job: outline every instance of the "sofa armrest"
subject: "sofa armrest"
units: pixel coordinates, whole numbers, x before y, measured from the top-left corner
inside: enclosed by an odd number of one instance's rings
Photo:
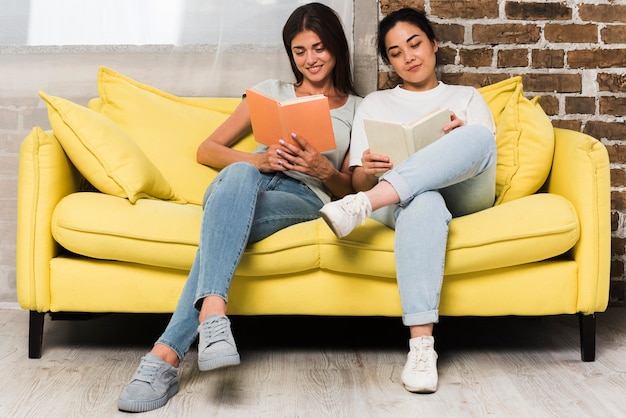
[[[585,134],[571,130],[555,128],[555,148],[553,164],[546,186],[548,192],[562,195],[574,205],[578,213],[580,225],[580,239],[569,253],[578,264],[578,313],[589,314],[605,310],[608,304],[610,280],[611,238],[610,209],[610,168],[608,154],[605,146],[599,141]]]
[[[50,260],[61,250],[51,235],[51,219],[54,208],[63,197],[78,190],[81,177],[67,157],[53,133],[44,131],[36,126],[21,144],[19,160],[17,204],[18,208],[16,250],[16,279],[18,302],[22,308],[44,312],[50,309]]]

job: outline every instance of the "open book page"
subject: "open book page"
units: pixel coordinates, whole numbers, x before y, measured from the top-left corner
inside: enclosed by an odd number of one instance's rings
[[[407,145],[405,127],[401,124],[394,122],[364,119],[364,125],[371,153],[385,155],[389,157],[391,162],[396,166],[410,155]]]
[[[277,144],[279,139],[283,139],[288,142],[294,143],[290,133],[294,132],[306,140],[316,149],[321,152],[331,150],[336,148],[329,106],[328,98],[323,95],[317,95],[300,97],[283,101],[279,101],[265,94],[254,89],[247,89],[246,93],[254,136],[257,142],[269,146]]]
[[[395,167],[417,151],[438,139],[444,135],[443,127],[450,122],[450,111],[446,108],[441,108],[429,113],[423,116],[407,125],[398,122],[364,119],[364,125],[371,153],[381,154],[388,156]]]
[[[408,134],[407,138],[408,140],[407,147],[410,156],[411,155],[440,138],[444,135],[443,127],[450,122],[450,111],[446,108],[438,108],[431,112],[412,122],[406,130]]]

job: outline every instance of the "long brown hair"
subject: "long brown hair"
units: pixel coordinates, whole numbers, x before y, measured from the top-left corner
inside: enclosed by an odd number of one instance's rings
[[[297,86],[302,83],[304,76],[297,68],[291,48],[291,43],[294,37],[302,31],[309,30],[316,33],[324,45],[335,58],[336,62],[332,72],[333,86],[339,91],[345,94],[356,94],[352,77],[349,49],[344,30],[340,19],[334,10],[320,3],[309,3],[294,10],[283,27],[283,43],[290,61],[291,67],[296,79]]]

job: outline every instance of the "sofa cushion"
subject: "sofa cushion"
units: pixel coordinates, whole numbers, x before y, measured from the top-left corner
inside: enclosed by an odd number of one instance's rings
[[[496,205],[535,193],[543,184],[547,178],[551,167],[554,150],[554,133],[551,121],[536,102],[532,102],[524,97],[522,78],[518,76],[478,89],[491,109],[496,125],[497,160],[496,185]]]
[[[201,206],[193,204],[180,205],[158,200],[141,200],[131,206],[126,200],[105,194],[84,192],[67,196],[58,203],[53,213],[52,232],[56,241],[70,251],[93,258],[131,262],[146,265],[185,270],[190,269],[196,254],[203,211]],[[250,246],[246,251],[246,255],[239,265],[238,274],[253,277],[294,273],[316,268],[319,264],[316,223],[305,223],[286,229]]]
[[[191,268],[198,243],[202,212],[200,205],[179,205],[164,201],[142,200],[133,206],[123,199],[96,193],[76,193],[61,200],[53,213],[52,230],[55,240],[70,251],[89,257],[186,270]],[[575,244],[579,236],[578,218],[571,204],[562,196],[547,194],[535,194],[467,216],[455,218],[451,221],[445,274],[456,274],[518,265],[542,260],[562,254]],[[394,231],[371,219],[344,239],[337,239],[321,219],[291,226],[259,242],[249,245],[237,270],[237,275],[257,277],[295,273],[318,268],[354,274],[394,278]]]
[[[178,200],[168,182],[157,168],[123,130],[110,120],[98,113],[65,99],[40,92],[41,97],[47,105],[50,123],[57,138],[72,162],[84,177],[95,187],[104,193],[126,198],[133,204],[137,199],[146,197],[170,200]]]
[[[563,254],[575,245],[580,235],[578,216],[572,204],[564,197],[554,194],[541,193],[528,196],[469,215],[452,219],[450,223],[445,264],[445,275],[452,275],[483,271],[515,266],[547,259]],[[376,221],[369,219],[364,227],[358,227],[348,236],[338,241],[327,227],[320,238],[322,268],[347,273],[395,278],[393,243],[394,232]]]
[[[189,202],[201,204],[205,189],[216,174],[216,170],[200,164],[196,160],[197,148],[220,124],[226,120],[240,102],[241,98],[219,98],[200,100],[185,99],[166,93],[146,84],[141,83],[105,67],[100,67],[98,73],[98,90],[101,101],[91,103],[92,107],[120,126],[159,168],[177,195]],[[237,143],[234,148],[251,152],[257,144],[250,135]]]

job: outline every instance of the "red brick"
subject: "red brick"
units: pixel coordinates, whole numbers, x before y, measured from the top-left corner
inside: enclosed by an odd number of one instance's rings
[[[552,123],[554,127],[559,128],[565,129],[569,129],[577,132],[581,132],[582,122],[581,120],[575,120],[569,119],[565,120],[557,119],[552,119]]]
[[[554,42],[581,43],[598,43],[598,26],[594,24],[590,24],[580,25],[568,23],[569,24],[547,24],[544,28],[544,36],[547,41]]]
[[[404,7],[412,7],[422,11],[426,10],[425,9],[424,4],[424,0],[380,0],[380,7],[381,13],[385,15],[392,12],[400,9]]]
[[[473,73],[463,72],[461,73],[442,73],[440,79],[445,83],[455,85],[466,85],[473,86],[477,88],[488,85],[510,78],[511,75],[500,73]]]
[[[493,59],[493,49],[483,48],[476,49],[461,49],[459,52],[460,64],[467,67],[476,67],[491,66]]]
[[[626,49],[612,49],[596,48],[598,49],[586,50],[574,50],[568,52],[568,63],[571,68],[613,68],[626,67]]]
[[[535,74],[531,73],[522,76],[523,78],[524,91],[531,92],[548,92],[552,93],[556,92],[563,93],[580,93],[582,89],[582,79],[580,74],[560,74],[556,73],[546,74]]]
[[[469,1],[465,0],[430,0],[430,15],[442,18],[459,18],[468,19],[497,18],[499,15],[499,11],[498,0],[473,0]]]
[[[546,114],[551,115],[558,115],[559,111],[559,101],[557,97],[550,95],[542,95],[540,97],[539,104]]]
[[[526,44],[530,43],[534,44],[540,40],[540,29],[537,25],[529,24],[518,24],[510,23],[508,24],[487,24],[489,25],[479,24],[473,25],[472,32],[473,43],[477,44],[481,43],[494,45],[499,44]]]
[[[532,68],[563,68],[565,61],[565,51],[563,50],[537,49],[533,49],[531,54],[532,58]]]
[[[617,163],[626,161],[626,145],[616,144],[612,144],[610,145],[606,145],[607,152],[609,156],[609,160],[613,163]]]
[[[573,97],[565,97],[565,114],[595,114],[596,110],[595,97],[581,97],[579,96]]]
[[[528,57],[528,49],[511,49],[509,50],[499,50],[497,56],[497,65],[499,68],[516,67],[527,67],[529,62]]]
[[[579,7],[579,15],[581,19],[585,21],[606,22],[621,22],[626,23],[626,5],[612,5],[604,4],[600,5],[582,4]]]
[[[587,121],[583,132],[593,137],[601,140],[604,139],[611,141],[622,140],[626,137],[626,124],[619,122]],[[612,160],[614,162],[626,162],[626,152],[623,152],[620,157]]]
[[[597,81],[600,91],[606,91],[614,93],[622,93],[626,92],[626,74],[622,73],[621,74],[607,73],[598,73],[597,77]]]
[[[620,188],[626,185],[626,171],[622,168],[616,168],[610,170],[610,176],[611,186],[614,187],[620,187]]]
[[[626,209],[626,192],[615,191],[611,191],[611,208],[615,210],[622,211]]]
[[[599,98],[599,108],[600,114],[605,114],[609,115],[622,116],[626,115],[626,97],[610,97],[604,96]]]
[[[441,42],[450,42],[458,44],[464,43],[465,29],[463,25],[453,24],[442,24],[433,22],[433,29],[437,38]]]
[[[600,35],[602,41],[607,44],[626,44],[626,25],[611,25],[606,27],[601,30]]]
[[[440,65],[455,64],[457,54],[457,50],[453,48],[447,47],[440,47],[437,53],[437,64]]]
[[[569,20],[572,16],[572,9],[563,3],[547,3],[543,2],[527,3],[522,3],[511,1],[507,1],[505,4],[505,11],[507,19],[524,20]]]

